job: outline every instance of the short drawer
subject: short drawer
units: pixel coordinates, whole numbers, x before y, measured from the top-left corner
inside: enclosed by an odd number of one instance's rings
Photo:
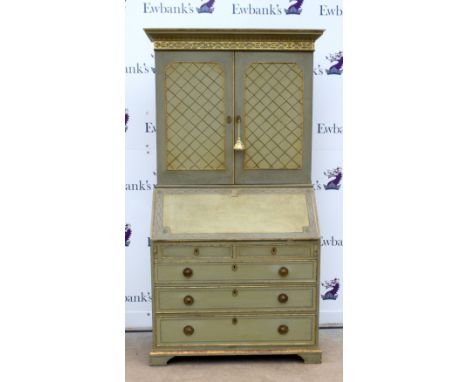
[[[233,250],[231,246],[225,246],[189,245],[161,245],[160,248],[161,253],[161,257],[166,258],[177,258],[181,257],[192,258],[216,257],[227,258],[232,257]]]
[[[253,316],[242,316],[230,315],[228,316],[220,316],[202,317],[198,316],[168,317],[157,317],[157,323],[159,330],[159,344],[163,345],[178,344],[188,345],[205,344],[213,345],[220,344],[243,344],[284,343],[291,342],[312,345],[316,344],[316,315],[302,316],[265,316],[261,315]]]
[[[221,287],[218,286],[214,287],[172,288],[167,288],[161,287],[155,288],[155,299],[157,303],[157,308],[158,312],[213,310],[247,310],[270,309],[280,310],[291,309],[300,309],[313,311],[316,310],[316,303],[317,290],[315,286],[305,287],[251,287],[239,286]]]
[[[264,245],[265,244],[251,245],[244,245],[236,246],[235,249],[236,256],[243,257],[254,257],[261,256],[268,257],[277,256],[300,257],[304,257],[308,258],[312,257],[314,253],[312,245],[290,245],[276,244],[276,243]]]
[[[315,282],[317,277],[317,260],[313,260],[306,262],[290,262],[262,263],[195,263],[175,264],[159,263],[156,267],[156,282],[161,283],[180,283],[215,282],[220,283],[248,281],[251,283],[259,281],[266,281],[289,282],[295,281],[310,282]]]

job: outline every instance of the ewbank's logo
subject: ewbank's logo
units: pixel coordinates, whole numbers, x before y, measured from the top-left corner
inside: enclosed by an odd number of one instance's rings
[[[340,286],[339,281],[341,281],[337,278],[334,279],[329,281],[322,282],[321,284],[326,290],[326,291],[322,296],[321,294],[322,300],[336,300],[338,297],[338,293]]]
[[[131,225],[130,224],[126,224],[125,227],[125,245],[127,248],[130,244],[130,240],[132,233]]]
[[[330,170],[325,171],[324,173],[329,179],[332,178],[329,182],[325,185],[324,186],[326,190],[339,190],[341,186],[342,175],[342,171],[341,167],[337,167],[337,168]]]
[[[328,75],[341,75],[343,70],[342,68],[343,64],[343,53],[344,52],[340,51],[338,52],[325,57],[334,65],[331,65],[329,69],[326,69],[327,76]]]
[[[198,9],[198,6],[196,9],[198,13],[213,13],[215,0],[209,0],[201,5]]]
[[[152,297],[150,292],[145,292],[141,291],[140,294],[132,295],[126,295],[125,298],[125,302],[128,303],[139,303],[150,302],[152,301]],[[150,314],[148,313],[147,315],[149,316]]]
[[[288,15],[294,14],[295,15],[300,15],[302,11],[302,5],[304,1],[305,0],[291,0],[288,2],[292,3],[290,2],[294,1],[295,3],[291,5],[286,9],[285,8],[285,13]]]
[[[125,132],[126,132],[128,128],[128,124],[129,118],[128,109],[125,109]]]

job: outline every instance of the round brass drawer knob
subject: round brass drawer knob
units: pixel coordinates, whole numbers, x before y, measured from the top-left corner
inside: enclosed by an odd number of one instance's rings
[[[279,334],[283,335],[287,334],[289,330],[287,325],[280,325],[278,328],[278,330]]]
[[[288,274],[289,273],[288,268],[284,267],[281,267],[278,272],[281,277],[286,277]]]
[[[194,328],[192,326],[188,325],[183,328],[183,331],[185,335],[189,336],[193,335],[194,331]]]
[[[183,300],[185,305],[192,305],[194,302],[194,298],[192,296],[188,295],[186,296],[185,296]]]
[[[283,294],[278,295],[278,301],[281,303],[286,303],[288,300],[288,296],[286,294],[282,293]]]
[[[193,274],[193,272],[191,268],[185,268],[183,271],[183,275],[187,278],[191,277]]]

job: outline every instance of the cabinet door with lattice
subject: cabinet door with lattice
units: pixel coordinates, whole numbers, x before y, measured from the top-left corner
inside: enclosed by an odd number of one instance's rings
[[[233,120],[233,52],[169,52],[161,51],[156,55],[156,65],[157,142],[157,175],[159,184],[233,184],[233,134],[232,130]]]
[[[235,56],[235,97],[236,119],[240,124],[236,130],[236,139],[239,134],[245,150],[235,151],[235,183],[248,184],[310,183],[311,163],[311,154],[312,70],[312,54],[296,52],[292,53],[264,52],[253,53],[237,52]]]

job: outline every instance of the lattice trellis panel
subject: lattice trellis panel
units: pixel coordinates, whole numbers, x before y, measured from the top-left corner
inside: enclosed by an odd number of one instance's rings
[[[245,72],[244,85],[245,141],[246,147],[244,158],[244,169],[302,169],[303,149],[303,72],[301,67],[294,63],[252,63]]]
[[[166,115],[167,155],[167,170],[225,170],[225,164],[224,83],[224,70],[222,64],[209,62],[176,62],[167,66],[165,74],[166,88]]]

